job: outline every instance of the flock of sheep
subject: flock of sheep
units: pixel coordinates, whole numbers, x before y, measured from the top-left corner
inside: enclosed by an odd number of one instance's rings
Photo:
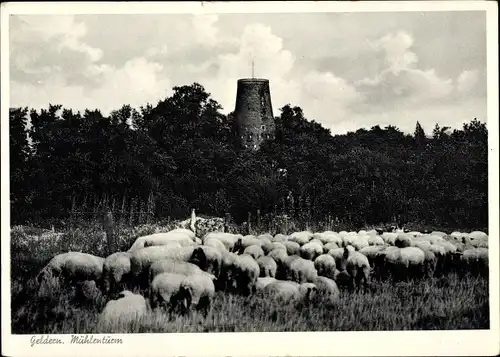
[[[160,307],[185,313],[193,309],[199,310],[206,316],[217,291],[234,294],[256,294],[284,302],[306,302],[317,296],[332,301],[338,300],[341,288],[367,291],[373,279],[405,280],[445,274],[453,270],[488,275],[488,235],[479,231],[468,233],[453,232],[449,235],[440,231],[424,234],[417,232],[384,232],[380,235],[376,230],[353,232],[297,232],[288,236],[264,234],[257,236],[215,232],[208,233],[200,240],[191,229],[179,228],[165,233],[158,233],[138,238],[127,252],[116,252],[105,258],[79,252],[69,252],[55,256],[42,270],[37,277],[41,294],[43,285],[62,278],[69,283],[83,282],[92,284],[109,300],[100,315],[102,323],[136,319],[148,310]]]

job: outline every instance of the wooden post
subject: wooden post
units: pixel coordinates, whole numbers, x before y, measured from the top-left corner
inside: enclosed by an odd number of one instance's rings
[[[250,235],[251,229],[251,212],[248,212],[247,219],[247,235]]]
[[[224,228],[224,232],[229,233],[229,226],[231,218],[230,213],[225,213]]]
[[[105,212],[103,223],[104,228],[106,235],[108,250],[107,254],[110,255],[115,251],[116,239],[116,229],[111,209],[108,208]]]
[[[256,218],[256,226],[258,230],[261,230],[261,218],[260,209],[257,209]]]

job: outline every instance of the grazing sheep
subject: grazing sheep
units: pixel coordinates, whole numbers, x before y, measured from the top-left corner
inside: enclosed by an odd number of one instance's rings
[[[340,292],[336,282],[330,278],[322,276],[318,276],[318,277],[314,283],[317,289],[318,296],[323,299],[330,303],[338,301],[340,294]]]
[[[475,275],[481,275],[487,277],[489,274],[489,258],[488,254],[489,252],[487,248],[473,248],[464,251],[461,257],[461,262],[463,266],[463,269]]]
[[[200,267],[202,270],[210,273],[217,277],[220,273],[221,261],[223,252],[216,248],[202,245],[203,246],[197,246],[193,251],[192,255],[189,260],[189,262],[193,263]]]
[[[205,235],[202,240],[203,245],[206,241],[212,238],[221,241],[225,246],[228,251],[233,251],[235,244],[238,240],[238,239],[243,238],[243,236],[238,234],[234,234],[222,232],[210,232]]]
[[[193,240],[196,238],[196,235],[194,231],[189,229],[183,228],[176,228],[166,233],[179,234],[183,234],[187,236]]]
[[[344,231],[341,231],[337,234],[342,238],[348,235],[349,234],[348,232],[343,230]]]
[[[335,233],[330,231],[326,231],[322,233],[316,233],[313,235],[313,239],[317,239],[321,241],[324,245],[331,243],[336,243],[334,244],[340,245],[342,244],[342,240],[339,235]]]
[[[204,241],[206,242],[202,245],[213,247],[216,248],[221,251],[227,251],[227,249],[225,245],[218,239],[212,238],[210,238]]]
[[[273,259],[277,264],[277,270],[276,277],[278,278],[280,277],[284,279],[286,278],[287,271],[285,265],[285,263],[289,256],[287,255],[286,250],[278,249],[274,249],[276,250],[271,251],[267,256]]]
[[[400,249],[394,246],[388,246],[383,249],[379,251],[375,254],[375,258],[373,262],[374,272],[376,277],[380,279],[384,279],[388,277],[390,272],[387,265],[386,259],[385,259],[388,253],[394,250],[398,250]]]
[[[376,235],[369,235],[368,238],[368,242],[370,246],[384,246],[385,242],[384,241],[380,236]]]
[[[172,311],[178,306],[179,300],[179,294],[180,286],[186,275],[177,273],[164,272],[155,276],[150,285],[150,300],[151,308],[155,308],[160,305],[166,305],[170,307],[170,311]]]
[[[383,251],[384,247],[380,245],[370,245],[370,246],[362,248],[362,249],[358,251],[367,257],[371,267],[375,265],[375,260],[378,252]]]
[[[292,241],[288,241],[284,243],[285,248],[288,255],[298,255],[300,254],[300,250],[301,248],[299,244],[295,242]]]
[[[398,247],[399,248],[403,248],[410,247],[411,245],[412,240],[410,235],[403,233],[398,233],[398,234],[395,240],[394,241],[394,246]]]
[[[266,285],[264,289],[264,294],[280,302],[286,303],[304,301],[309,301],[313,296],[315,292],[316,288],[314,285],[302,285],[291,281],[287,281],[277,280]]]
[[[332,242],[325,244],[323,247],[323,253],[328,253],[330,250],[339,248],[339,245],[337,243]]]
[[[318,256],[322,254],[323,254],[323,247],[322,245],[317,243],[318,242],[309,242],[301,246],[300,250],[300,254],[302,258],[306,259],[313,260]]]
[[[418,239],[425,240],[431,243],[432,244],[439,244],[437,243],[443,240],[443,238],[442,237],[434,235],[425,235],[417,237]]]
[[[235,275],[236,287],[238,291],[244,295],[248,295],[254,290],[256,281],[260,274],[260,268],[257,262],[253,258],[252,256],[246,254],[242,254],[244,255],[237,256],[234,264],[235,268]]]
[[[102,289],[105,294],[113,294],[118,292],[118,289],[123,292],[125,286],[129,282],[131,269],[130,253],[126,252],[116,252],[105,258],[103,265]]]
[[[298,257],[297,258],[289,257],[287,262],[286,262],[289,280],[298,282],[299,283],[306,283],[308,282],[313,283],[317,276],[317,272],[313,262],[309,260]]]
[[[264,252],[262,248],[260,246],[256,245],[253,245],[246,248],[245,249],[243,253],[243,254],[247,254],[251,256],[256,260],[261,257],[264,256]]]
[[[331,249],[327,254],[332,256],[335,260],[337,269],[342,270],[346,269],[345,268],[344,255],[344,248],[334,248],[336,249]]]
[[[386,232],[382,233],[381,237],[384,241],[385,243],[390,245],[394,245],[395,241],[398,236],[398,234],[397,233],[389,232]]]
[[[202,310],[205,318],[208,314],[213,299],[215,294],[215,289],[213,281],[209,276],[201,274],[195,274],[186,276],[180,285],[179,293],[179,297],[186,311],[194,307],[195,309]]]
[[[274,259],[268,256],[262,256],[256,260],[259,266],[260,270],[260,277],[276,277],[277,268],[277,264]]]
[[[473,231],[466,236],[471,239],[488,239],[488,235],[484,232],[480,231]]]
[[[270,254],[268,253],[274,249],[274,246],[272,242],[264,242],[261,247],[265,255]]]
[[[421,249],[414,247],[406,247],[391,251],[386,256],[386,261],[395,280],[401,280],[420,276],[424,272],[425,254]]]
[[[283,243],[279,242],[275,242],[271,243],[273,244],[273,250],[278,249],[285,250],[283,251],[287,252],[287,248],[286,246],[288,242]]]
[[[173,273],[185,275],[199,274],[202,275],[204,274],[209,276],[213,280],[215,280],[215,276],[202,270],[201,268],[194,264],[187,262],[169,259],[165,259],[154,262],[149,269],[149,281],[152,282],[154,278],[158,275],[162,273]]]
[[[425,273],[427,277],[431,277],[434,276],[436,270],[437,264],[437,259],[435,255],[432,251],[427,250],[423,250],[424,254],[424,259]]]
[[[221,259],[221,266],[219,275],[216,284],[216,289],[225,291],[228,290],[236,289],[237,260],[238,255],[231,252],[223,251]]]
[[[257,293],[263,293],[266,286],[271,283],[278,280],[273,277],[259,277],[257,280],[255,287]]]
[[[133,294],[132,292],[125,290],[120,293],[117,300],[110,300],[105,307],[99,316],[98,323],[100,327],[99,330],[107,330],[113,327],[125,327],[129,324],[135,322],[147,313],[147,306],[145,298],[138,294]],[[123,333],[128,332],[125,330],[123,331],[118,331]]]
[[[137,238],[133,244],[127,252],[133,252],[147,247],[174,244],[176,243],[182,246],[189,246],[195,244],[194,237],[192,238],[188,235],[184,233],[180,232],[175,232],[170,231],[165,233],[158,233]]]
[[[309,243],[315,243],[323,247],[323,245],[322,241],[316,238],[314,238],[310,240]]]
[[[332,279],[336,278],[335,277],[336,267],[336,263],[334,258],[331,255],[327,254],[323,254],[319,256],[314,260],[314,266],[317,271],[318,276],[323,276]]]
[[[436,244],[432,244],[426,249],[434,253],[435,256],[437,260],[437,264],[436,266],[435,273],[437,276],[441,276],[444,272],[445,271],[446,257],[446,250],[442,245]]]
[[[281,234],[277,234],[270,240],[273,242],[280,242],[282,243],[288,241],[288,237],[285,235]]]
[[[269,233],[263,233],[265,234],[261,234],[256,238],[258,239],[262,242],[264,243],[267,242],[272,242],[273,238],[273,236]]]
[[[370,245],[367,236],[358,236],[357,238],[352,241],[351,246],[352,246],[358,251]]]
[[[288,240],[293,241],[297,243],[302,246],[303,245],[307,243],[311,240],[313,235],[311,232],[307,231],[300,231],[302,232],[297,232],[293,233],[290,235]]]
[[[238,239],[234,246],[233,251],[240,254],[243,253],[246,248],[256,245],[260,247],[263,243],[253,235],[248,235]]]
[[[431,244],[429,241],[423,240],[416,239],[412,240],[412,246],[415,247],[419,248],[423,250],[429,250]]]
[[[345,269],[351,278],[350,283],[350,287],[353,288],[355,283],[359,292],[362,283],[366,293],[369,283],[371,268],[367,257],[357,251],[353,251],[352,247],[345,247],[344,252],[345,265],[346,269]]]
[[[446,233],[439,231],[435,231],[431,232],[431,235],[442,237],[443,237],[447,234]]]
[[[61,278],[71,283],[80,281],[91,280],[98,282],[101,280],[103,272],[104,258],[85,253],[77,252],[68,252],[57,255],[51,259],[45,267],[41,270],[36,279],[39,284],[41,284],[45,281],[50,281],[54,278],[60,279]]]

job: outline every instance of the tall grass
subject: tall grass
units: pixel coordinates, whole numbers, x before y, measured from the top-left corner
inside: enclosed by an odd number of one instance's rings
[[[195,311],[187,316],[171,314],[161,308],[150,311],[145,316],[131,324],[123,326],[116,325],[105,331],[98,324],[98,315],[104,305],[103,298],[95,298],[91,301],[83,301],[77,298],[77,292],[73,289],[64,290],[49,301],[41,301],[36,296],[35,285],[30,282],[25,286],[21,280],[13,281],[12,292],[13,305],[12,310],[12,329],[14,334],[90,333],[219,332],[234,332],[347,331],[462,329],[489,329],[488,281],[483,278],[468,276],[462,278],[454,273],[444,278],[423,280],[418,282],[393,284],[389,281],[377,282],[374,291],[365,294],[342,291],[339,299],[334,305],[317,298],[308,304],[280,305],[256,295],[245,297],[218,292],[206,319]]]
[[[14,227],[11,236],[11,304],[12,333],[17,334],[28,334],[126,332],[134,333],[157,332],[218,332],[323,331],[355,331],[441,329],[489,329],[489,295],[487,278],[453,273],[440,278],[431,278],[412,282],[372,281],[373,290],[365,294],[346,291],[341,291],[340,299],[333,305],[317,298],[306,305],[280,305],[258,296],[245,297],[218,292],[208,316],[204,318],[196,312],[186,316],[170,314],[160,309],[148,312],[146,316],[127,326],[112,326],[111,330],[104,331],[98,324],[98,316],[106,301],[98,292],[90,296],[84,296],[78,288],[54,287],[50,298],[41,299],[37,297],[38,286],[35,281],[35,276],[51,257],[69,250],[86,252],[104,257],[106,247],[101,227],[90,226],[58,234],[29,228]],[[152,225],[146,225],[134,228],[120,228],[119,233],[119,249],[126,250],[137,237],[159,231],[165,231],[172,228]]]

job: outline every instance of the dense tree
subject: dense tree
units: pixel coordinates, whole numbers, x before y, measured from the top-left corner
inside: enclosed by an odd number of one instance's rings
[[[97,205],[108,204],[123,215],[130,211],[148,211],[158,219],[186,217],[190,208],[196,208],[199,213],[220,216],[229,211],[238,221],[244,220],[249,212],[301,214],[307,213],[309,219],[322,219],[327,214],[358,225],[386,222],[396,219],[402,222],[419,222],[454,227],[486,227],[488,220],[488,136],[486,125],[476,119],[453,131],[436,124],[431,137],[427,137],[420,123],[416,123],[414,135],[406,135],[393,126],[371,128],[334,136],[317,122],[307,120],[301,108],[285,105],[276,118],[276,137],[264,142],[258,152],[244,150],[237,139],[234,114],[222,115],[220,106],[199,83],[174,88],[173,94],[155,105],[148,104],[136,110],[129,105],[122,106],[106,117],[98,111],[75,112],[55,104],[39,111],[18,108],[10,109],[10,145],[12,219],[17,223],[58,218],[66,219],[76,207],[83,211],[93,211]],[[28,117],[32,127],[27,129]]]

